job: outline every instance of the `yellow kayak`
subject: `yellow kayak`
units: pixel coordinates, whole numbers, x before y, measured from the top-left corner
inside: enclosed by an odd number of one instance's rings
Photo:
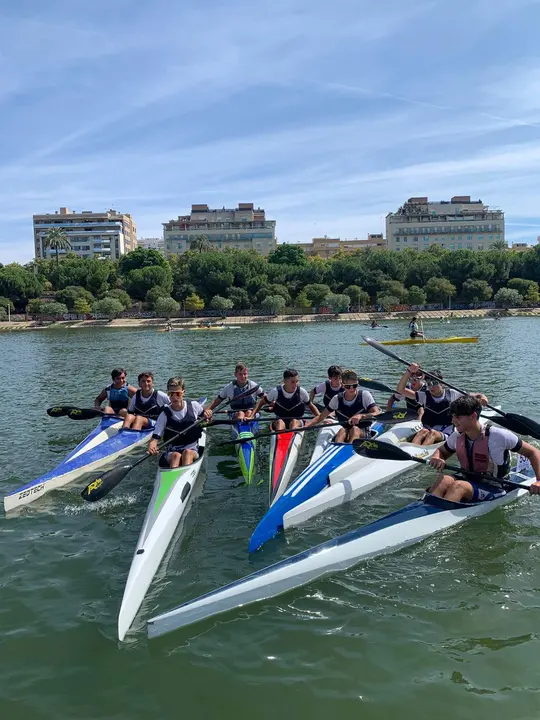
[[[379,341],[379,344],[384,345],[412,345],[458,343],[478,343],[478,336],[474,337],[461,337],[435,338],[410,338],[401,340],[383,341]],[[361,343],[361,345],[368,345],[368,343]]]

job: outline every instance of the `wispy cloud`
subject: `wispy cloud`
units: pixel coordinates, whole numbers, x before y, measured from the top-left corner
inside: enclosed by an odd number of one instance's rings
[[[540,6],[537,0],[457,1],[428,0],[410,7],[398,0],[338,0],[330,5],[319,0],[204,1],[135,3],[124,0],[52,0],[45,6],[29,0],[0,14],[0,261],[27,260],[33,255],[31,217],[34,212],[51,211],[64,204],[77,209],[103,209],[110,206],[133,213],[140,235],[159,235],[162,222],[188,210],[192,202],[230,205],[251,200],[266,207],[269,216],[277,220],[280,241],[305,241],[322,234],[358,237],[381,230],[381,219],[410,195],[425,194],[438,199],[465,192],[506,210],[510,232],[533,241],[540,232],[535,189],[540,179],[540,74],[535,35],[540,19]]]

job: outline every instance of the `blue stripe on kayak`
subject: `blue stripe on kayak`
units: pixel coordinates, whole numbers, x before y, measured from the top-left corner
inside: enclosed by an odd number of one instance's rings
[[[354,455],[354,450],[351,444],[332,444],[315,463],[309,466],[265,514],[251,536],[248,549],[250,553],[256,551],[266,542],[274,537],[283,526],[283,518],[286,513],[300,504],[311,498],[327,486],[330,473]]]

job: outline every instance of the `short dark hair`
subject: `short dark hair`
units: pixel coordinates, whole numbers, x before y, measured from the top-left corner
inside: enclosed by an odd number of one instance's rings
[[[152,372],[148,371],[143,371],[145,372],[141,372],[138,376],[138,381],[140,384],[141,379],[146,378],[148,378],[154,380],[154,377]]]
[[[240,371],[247,370],[248,368],[246,364],[241,362],[240,362],[236,364],[235,369],[235,373]]]
[[[451,414],[457,416],[471,416],[474,412],[479,416],[482,410],[482,406],[480,402],[476,397],[470,396],[461,396],[452,402],[449,409]]]
[[[298,372],[296,369],[292,368],[288,368],[284,371],[283,375],[283,379],[293,378],[298,376]]]
[[[337,376],[341,376],[343,371],[343,367],[336,365],[332,365],[328,368],[327,375],[330,377]]]
[[[124,368],[116,368],[111,371],[111,377],[113,380],[123,374],[127,374]]]

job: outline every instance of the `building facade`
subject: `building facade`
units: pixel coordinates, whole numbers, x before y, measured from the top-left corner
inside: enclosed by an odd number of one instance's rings
[[[308,256],[313,257],[329,258],[335,255],[339,252],[352,253],[358,250],[369,248],[381,249],[385,247],[385,241],[382,233],[378,234],[368,234],[368,238],[363,240],[356,239],[343,241],[339,238],[330,238],[326,236],[322,238],[313,238],[311,243],[298,243],[298,247],[301,247]]]
[[[497,209],[491,209],[480,200],[471,202],[470,196],[455,196],[450,201],[430,202],[427,197],[412,197],[397,212],[388,214],[386,218],[386,236],[388,248],[397,251],[407,248],[423,250],[434,244],[449,250],[465,249],[486,250],[495,242],[505,240],[504,213]]]
[[[49,230],[54,229],[59,229],[63,231],[69,240],[71,247],[70,251],[83,258],[94,258],[114,260],[137,248],[136,225],[131,215],[111,210],[101,213],[89,211],[76,212],[64,207],[54,213],[41,214],[33,216],[33,227],[36,259],[46,259],[56,256],[55,250],[45,249],[43,241]],[[59,257],[65,256],[67,251],[59,250]]]
[[[155,249],[164,254],[164,238],[137,238],[137,246],[142,247],[148,249]]]
[[[182,216],[163,224],[164,249],[166,257],[182,254],[190,249],[192,241],[199,236],[206,236],[214,250],[233,248],[244,250],[253,249],[265,256],[276,249],[275,221],[266,219],[264,209],[259,208],[255,209],[253,203],[239,203],[238,208],[232,209],[212,209],[205,205],[192,205],[191,214]]]

